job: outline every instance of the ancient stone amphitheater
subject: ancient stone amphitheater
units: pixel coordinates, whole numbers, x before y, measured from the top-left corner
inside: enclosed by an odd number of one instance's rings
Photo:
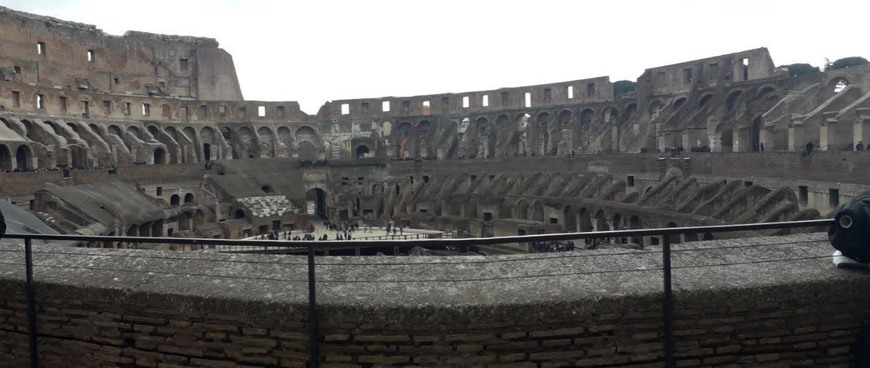
[[[313,116],[301,111],[297,101],[244,101],[231,57],[214,39],[131,32],[116,37],[93,26],[0,8],[0,191],[16,211],[6,211],[11,232],[160,237],[236,238],[303,227],[316,215],[333,221],[437,229],[479,237],[799,220],[829,216],[840,204],[870,190],[870,153],[854,149],[870,139],[870,64],[795,77],[776,67],[765,47],[643,70],[631,91],[617,91],[607,76],[539,85],[454,93],[330,101]],[[661,366],[659,237],[617,239],[636,246],[608,246],[556,255],[502,255],[504,248],[480,247],[469,250],[489,257],[386,257],[376,262],[356,257],[322,257],[319,284],[322,366],[347,367],[402,366]],[[37,249],[41,355],[52,366],[165,366],[304,366],[307,357],[305,263],[296,257],[129,250],[126,242],[104,242],[101,248]],[[676,276],[677,357],[681,365],[822,366],[848,363],[869,294],[864,275],[834,270],[827,258],[831,250],[819,233],[726,240],[725,235],[707,233],[677,237]],[[11,263],[0,266],[0,356],[0,367],[27,364],[21,266]]]

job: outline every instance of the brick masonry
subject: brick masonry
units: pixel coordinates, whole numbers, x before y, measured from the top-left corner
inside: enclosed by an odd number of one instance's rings
[[[535,282],[470,286],[458,281],[410,288],[350,283],[337,281],[344,275],[359,279],[348,267],[371,259],[341,261],[340,257],[326,257],[319,274],[320,353],[323,367],[440,366],[520,367],[568,367],[662,366],[663,358],[660,271],[615,273],[586,283],[549,277]],[[299,278],[305,271],[302,259],[285,260],[265,277],[258,273],[274,269],[244,270],[229,281],[221,280],[238,269],[203,277],[196,263],[172,276],[129,277],[119,271],[70,271],[63,269],[37,272],[39,345],[43,366],[235,367],[244,366],[305,367],[308,352],[305,282],[269,280]],[[869,315],[870,292],[865,274],[834,269],[828,258],[734,269],[729,266],[675,269],[675,331],[678,366],[742,366],[765,367],[796,366],[848,366],[857,331]],[[1,265],[0,280],[0,366],[16,367],[28,365],[27,321],[21,273],[22,265]],[[174,255],[168,252],[73,250],[66,257],[91,257],[89,267],[102,268],[99,258],[113,258],[121,270],[129,261],[152,273],[164,272],[151,262],[206,262],[215,268],[216,262],[262,261],[270,258],[246,255]],[[820,241],[808,249],[785,248],[789,253],[814,252],[829,254],[830,248]],[[594,288],[609,289],[613,285],[623,285],[622,293],[595,294]],[[37,265],[57,262],[51,254],[36,253]],[[418,268],[424,268],[437,257],[423,257]],[[424,303],[430,292],[443,301]],[[547,257],[543,262],[566,262],[563,258]],[[418,271],[405,276],[422,278],[427,275]],[[450,271],[449,263],[432,272]],[[478,287],[497,290],[472,293]],[[384,293],[384,300],[366,293]],[[516,268],[536,267],[512,262]],[[446,291],[452,289],[460,294],[454,298]],[[808,235],[794,235],[786,239],[801,239]],[[675,267],[686,261],[675,257]],[[571,268],[585,266],[580,264],[562,264]],[[502,300],[490,299],[501,294]]]

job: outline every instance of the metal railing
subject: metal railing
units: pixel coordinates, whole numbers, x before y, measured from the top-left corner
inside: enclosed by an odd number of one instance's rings
[[[5,238],[20,239],[24,240],[25,260],[27,312],[31,367],[39,367],[37,339],[36,298],[37,291],[33,277],[33,256],[32,239],[103,243],[110,242],[195,245],[204,246],[229,246],[254,252],[281,250],[307,254],[307,269],[310,367],[318,367],[320,362],[319,344],[320,340],[319,323],[317,312],[316,265],[316,252],[327,254],[330,249],[338,249],[393,246],[428,248],[449,246],[466,250],[469,246],[554,241],[567,241],[585,239],[609,239],[647,237],[660,237],[663,275],[663,294],[662,307],[664,359],[666,367],[675,367],[674,346],[673,299],[671,253],[671,236],[679,235],[807,228],[823,228],[831,225],[833,219],[821,219],[787,222],[646,229],[572,233],[547,234],[478,238],[449,239],[366,240],[288,241],[264,240],[241,240],[151,237],[125,237],[23,234],[6,234]]]

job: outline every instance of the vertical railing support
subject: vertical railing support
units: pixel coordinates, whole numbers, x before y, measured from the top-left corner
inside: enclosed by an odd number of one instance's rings
[[[665,367],[670,368],[675,367],[674,352],[673,319],[673,303],[672,280],[671,257],[671,250],[670,235],[663,234],[662,248],[663,270],[663,285],[664,289],[663,302],[664,341],[665,363]]]
[[[35,288],[33,277],[32,242],[30,237],[25,237],[25,254],[26,276],[26,291],[28,324],[30,351],[30,357],[31,367],[35,368],[39,366],[37,344],[37,325],[36,321]]]
[[[309,368],[317,368],[319,365],[319,330],[316,303],[315,263],[315,244],[309,241],[308,248],[308,280],[309,302],[308,312],[309,322],[309,343],[310,361]]]

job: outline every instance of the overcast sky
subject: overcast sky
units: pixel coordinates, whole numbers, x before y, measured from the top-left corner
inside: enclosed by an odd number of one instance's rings
[[[612,81],[637,78],[646,68],[760,47],[768,47],[776,65],[805,62],[818,66],[845,56],[870,56],[866,18],[870,11],[870,1],[722,0],[642,0],[562,1],[534,0],[342,1],[324,0],[298,1],[172,0],[127,1],[113,0],[0,0],[0,4],[14,9],[95,25],[109,34],[120,35],[129,30],[216,38],[233,56],[244,96],[247,100],[299,101],[304,111],[313,115],[327,100],[472,91],[581,79],[609,75]]]

